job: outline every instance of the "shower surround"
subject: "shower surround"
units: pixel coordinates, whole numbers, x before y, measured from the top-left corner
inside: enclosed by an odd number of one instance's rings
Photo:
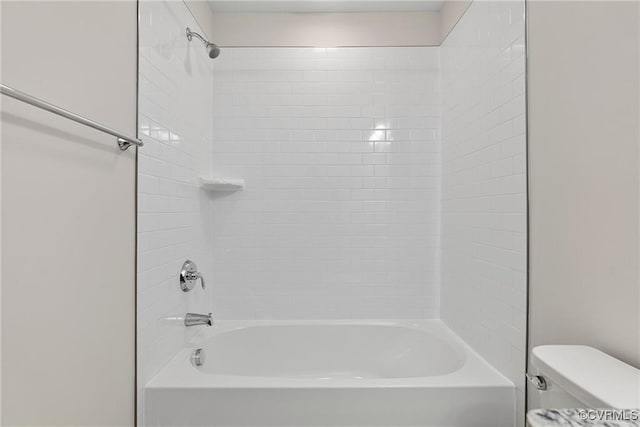
[[[213,65],[213,175],[219,178],[245,178],[246,191],[215,197],[213,219],[214,309],[219,319],[434,318],[439,317],[440,107],[439,48],[226,48]]]
[[[443,322],[442,326],[466,341],[471,360],[480,356],[496,368],[495,378],[508,378],[505,401],[512,412],[515,385],[515,426],[523,423],[526,320],[526,184],[524,2],[473,2],[440,47],[354,48],[224,48],[213,61],[200,44],[189,44],[184,33],[186,26],[203,33],[183,2],[140,3],[140,134],[146,145],[139,158],[138,209],[138,397],[140,425],[150,425],[161,410],[146,412],[153,418],[141,419],[146,398],[166,385],[181,389],[186,400],[196,371],[165,384],[166,375],[195,368],[186,363],[191,350],[214,343],[207,338],[229,329],[283,322],[301,331],[310,323],[371,325],[383,322]],[[195,260],[211,286],[186,294],[179,290],[177,273],[186,257]],[[199,188],[199,178],[245,179],[246,190],[235,192],[209,192]],[[184,328],[179,319],[188,311],[214,314],[213,328]],[[452,375],[464,375],[462,387],[471,386],[475,377],[463,368]],[[269,328],[256,329],[255,339],[269,337]],[[483,396],[492,386],[473,389]],[[511,426],[511,414],[504,422],[489,424]]]

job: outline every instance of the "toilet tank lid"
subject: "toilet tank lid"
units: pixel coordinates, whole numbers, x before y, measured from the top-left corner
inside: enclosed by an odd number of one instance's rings
[[[532,351],[532,365],[538,369],[543,376],[547,376],[550,380],[581,401],[593,408],[608,408],[631,409],[640,408],[640,370],[592,347],[575,345],[545,345],[536,347]]]

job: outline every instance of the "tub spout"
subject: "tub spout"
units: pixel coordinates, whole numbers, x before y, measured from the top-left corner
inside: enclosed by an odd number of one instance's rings
[[[185,315],[184,322],[185,326],[187,327],[199,325],[204,325],[211,326],[213,325],[212,312],[207,315],[194,313],[188,313]]]

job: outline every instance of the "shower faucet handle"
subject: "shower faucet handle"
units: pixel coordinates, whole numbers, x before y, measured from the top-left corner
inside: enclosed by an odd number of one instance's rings
[[[203,290],[206,288],[204,279],[202,275],[198,270],[197,266],[192,260],[186,260],[181,269],[179,277],[180,282],[180,286],[183,292],[188,292],[192,290],[196,283],[198,279],[201,281],[201,285]]]

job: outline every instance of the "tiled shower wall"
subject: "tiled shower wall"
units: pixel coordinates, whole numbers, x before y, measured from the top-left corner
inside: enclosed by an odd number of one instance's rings
[[[214,305],[217,318],[266,319],[353,318],[426,318],[439,316],[440,106],[439,48],[226,48],[213,64],[213,177],[246,179],[246,191],[213,195],[213,228]]]
[[[443,122],[442,159],[442,319],[455,331],[516,385],[518,424],[523,424],[526,323],[526,165],[525,108],[524,1],[506,2],[490,2],[474,1],[442,46]]]
[[[211,312],[211,287],[205,292],[198,286],[189,293],[184,293],[179,289],[178,272],[185,259],[193,259],[208,280],[212,275],[212,234],[208,220],[211,216],[211,199],[198,189],[198,177],[209,172],[211,166],[212,64],[200,42],[191,43],[187,41],[184,27],[188,26],[197,31],[198,26],[183,2],[140,1],[139,100],[139,133],[145,145],[138,152],[138,207],[137,352],[138,412],[140,418],[144,401],[143,387],[183,345],[193,331],[186,329],[179,318],[189,311],[204,313]]]
[[[519,417],[522,413],[524,373],[526,232],[524,102],[524,31],[522,2],[474,2],[440,48],[226,48],[214,62],[208,58],[200,44],[187,43],[183,27],[199,28],[182,2],[140,2],[140,133],[146,145],[139,153],[138,386],[143,386],[190,337],[178,318],[188,311],[210,312],[218,319],[423,318],[442,316],[445,322],[517,385]],[[212,286],[185,294],[178,289],[177,272],[186,257],[196,261]],[[247,190],[234,193],[207,193],[198,189],[198,176],[246,179]],[[139,387],[139,407],[145,397]],[[443,139],[440,146],[441,108]],[[442,56],[442,100],[440,68]]]

